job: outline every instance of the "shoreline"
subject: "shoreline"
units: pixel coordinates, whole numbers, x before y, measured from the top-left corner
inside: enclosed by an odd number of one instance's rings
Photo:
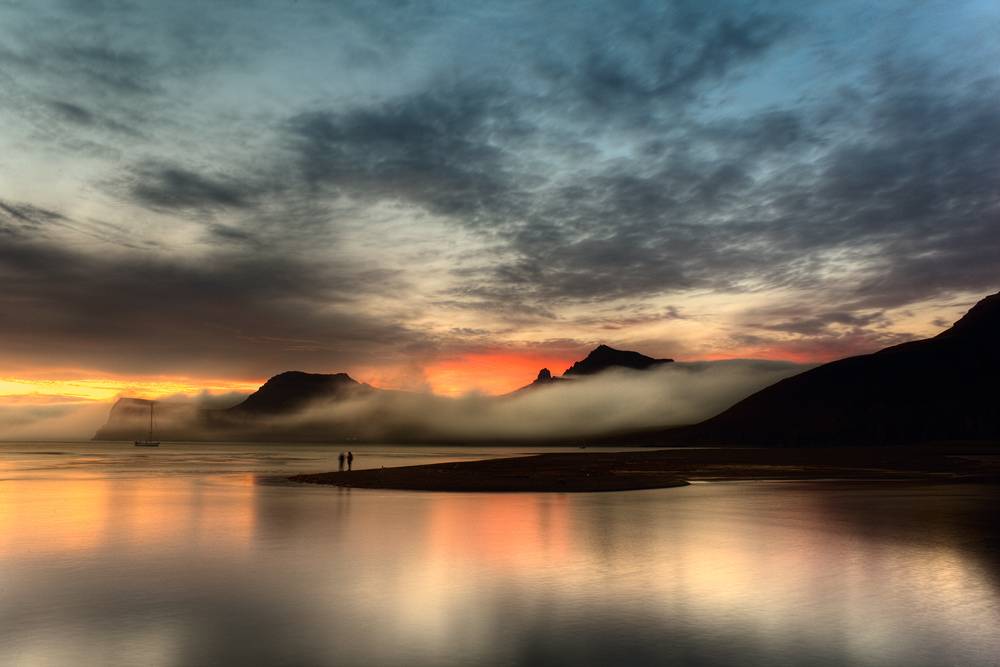
[[[785,448],[728,448],[666,449],[620,452],[546,453],[528,456],[348,471],[301,474],[286,478],[293,482],[355,488],[463,492],[599,492],[681,487],[693,481],[789,481],[830,480],[977,482],[1000,483],[1000,445],[929,445],[910,447]]]

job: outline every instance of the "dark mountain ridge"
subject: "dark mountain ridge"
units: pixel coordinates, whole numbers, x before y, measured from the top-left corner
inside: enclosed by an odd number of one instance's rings
[[[716,416],[695,425],[647,433],[632,439],[650,442],[700,444],[841,445],[896,444],[951,440],[1000,441],[1000,293],[984,298],[949,329],[932,338],[899,344],[871,354],[835,361],[780,381],[750,396]]]
[[[268,426],[268,422],[283,416],[294,415],[312,403],[327,400],[341,400],[378,391],[369,385],[357,382],[346,373],[318,374],[295,371],[287,371],[271,377],[258,390],[236,405],[223,409],[200,409],[187,404],[156,400],[155,413],[155,437],[167,440],[191,440],[228,438],[245,439],[257,439],[254,431]],[[97,440],[128,440],[144,436],[148,428],[149,400],[122,397],[113,405],[107,421],[93,437]]]
[[[932,338],[900,344],[872,353],[828,363],[778,382],[743,399],[712,418],[690,426],[588,438],[588,442],[662,444],[732,444],[786,446],[899,444],[956,440],[1000,442],[1000,293],[984,298],[949,329]],[[155,433],[162,439],[224,439],[351,440],[389,438],[380,428],[391,417],[400,397],[417,404],[417,414],[427,413],[423,395],[381,390],[355,381],[346,374],[314,374],[292,371],[274,376],[241,403],[225,410],[197,410],[159,402],[155,414],[174,424]],[[536,380],[522,390],[570,383],[611,368],[649,369],[671,361],[600,346],[558,378],[543,368]],[[148,426],[148,401],[122,399],[112,408],[107,425],[97,432],[96,439],[131,439],[142,436]],[[321,410],[307,415],[308,421],[297,420],[307,405],[324,401],[341,402],[357,395],[374,398],[374,409],[362,417],[352,417],[350,409],[334,422],[321,420]],[[425,423],[421,432],[418,420],[397,422],[391,438],[399,442],[442,441]],[[452,400],[433,396],[436,401]]]

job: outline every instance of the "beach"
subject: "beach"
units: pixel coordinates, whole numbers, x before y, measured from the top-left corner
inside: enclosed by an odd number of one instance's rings
[[[1000,482],[1000,448],[994,445],[950,443],[905,447],[744,448],[683,448],[622,452],[547,453],[531,456],[295,475],[288,478],[295,482],[355,488],[476,492],[583,492],[620,491],[684,486],[693,481],[807,480],[896,480],[957,482],[961,481]]]

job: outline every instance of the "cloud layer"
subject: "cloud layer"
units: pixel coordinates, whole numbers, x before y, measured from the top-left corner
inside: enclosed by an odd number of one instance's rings
[[[598,374],[528,389],[499,397],[471,394],[456,399],[423,392],[377,391],[359,385],[333,399],[317,401],[293,413],[248,417],[243,413],[198,413],[197,407],[227,407],[224,397],[215,397],[209,405],[203,398],[200,405],[181,395],[158,403],[156,433],[169,440],[293,440],[407,442],[490,442],[560,440],[592,437],[698,422],[717,413],[763,387],[804,370],[808,367],[787,362],[733,360],[717,362],[673,363],[643,371],[611,369]],[[101,437],[128,438],[144,436],[148,414],[145,404],[116,406]],[[230,395],[231,405],[239,401]]]
[[[928,334],[980,295],[997,290],[996,256],[1000,256],[1000,80],[995,71],[1000,13],[991,2],[841,3],[827,6],[785,2],[568,2],[288,3],[168,3],[149,8],[129,3],[49,0],[0,7],[0,172],[0,364],[83,368],[131,374],[173,372],[262,377],[287,368],[354,371],[406,367],[419,385],[421,367],[438,359],[486,352],[555,349],[574,359],[597,341],[642,348],[649,355],[688,358],[750,353],[818,360]]]

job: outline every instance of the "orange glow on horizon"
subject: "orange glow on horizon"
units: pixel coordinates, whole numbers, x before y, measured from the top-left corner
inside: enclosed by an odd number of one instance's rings
[[[550,356],[496,352],[497,353],[471,354],[430,364],[425,369],[427,381],[434,393],[453,396],[475,391],[493,395],[508,393],[531,383],[542,368],[547,368],[555,375],[561,375],[574,361]]]
[[[193,396],[199,394],[254,393],[267,379],[237,379],[203,378],[184,376],[119,376],[77,369],[58,370],[31,372],[0,378],[0,402],[8,404],[39,404],[112,401],[120,397],[160,399],[172,396]],[[548,368],[554,376],[562,375],[577,359],[541,354],[496,351],[454,357],[429,363],[422,370],[427,387],[436,395],[457,396],[472,392],[494,395],[505,394],[530,384],[542,368]],[[804,363],[822,363],[858,353],[838,349],[802,351],[767,347],[739,349],[700,355],[695,359],[677,359],[681,361],[718,361],[734,359],[764,359]],[[392,369],[369,368],[364,372],[352,375],[356,380],[383,389],[406,388],[393,381]]]
[[[218,393],[236,392],[249,393],[257,389],[261,382],[253,382],[165,376],[138,377],[74,377],[75,374],[68,373],[49,377],[0,377],[0,399],[26,403],[73,399],[84,401],[106,401],[122,396],[142,398],[159,398],[181,394],[191,395],[203,392]]]

